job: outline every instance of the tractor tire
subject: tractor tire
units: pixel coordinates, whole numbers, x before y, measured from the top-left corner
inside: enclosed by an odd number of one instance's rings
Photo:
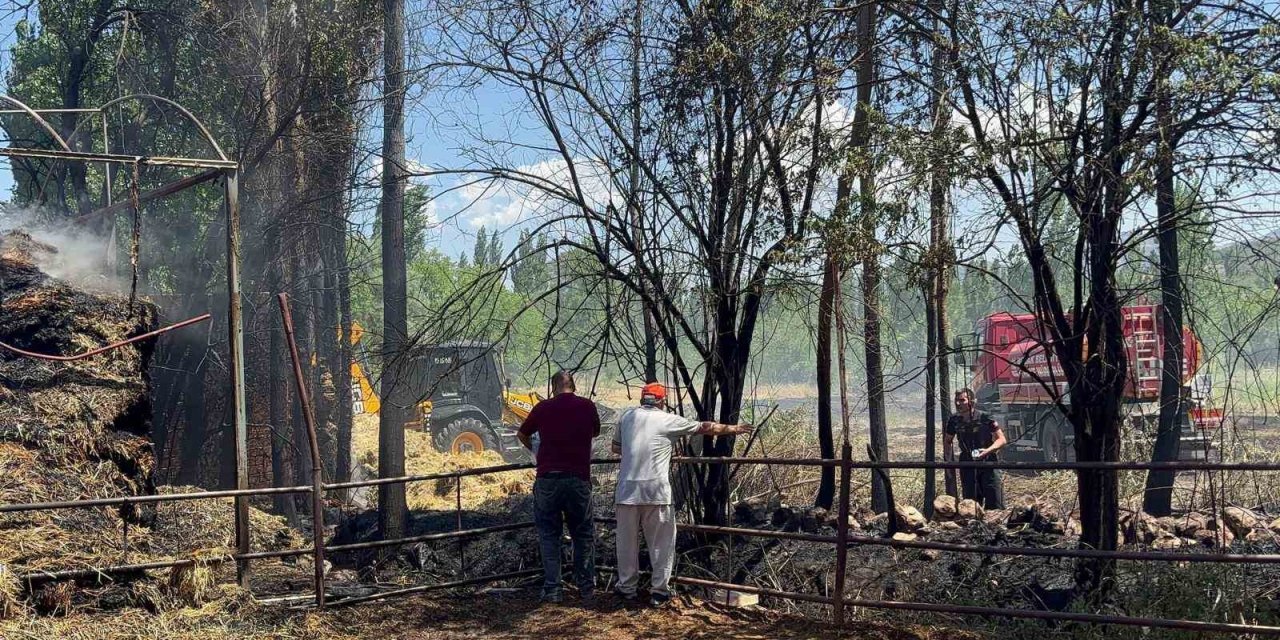
[[[497,451],[498,447],[492,432],[484,423],[473,417],[462,417],[451,422],[435,434],[434,442],[436,449],[444,453],[456,455],[467,453],[479,453],[490,450]]]
[[[1044,462],[1056,463],[1068,461],[1067,444],[1063,435],[1062,428],[1059,423],[1047,420],[1041,425],[1039,437]]]

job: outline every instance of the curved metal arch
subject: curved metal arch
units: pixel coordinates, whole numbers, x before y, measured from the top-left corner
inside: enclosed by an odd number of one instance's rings
[[[28,115],[58,143],[64,151],[73,151],[66,142],[48,122],[36,112],[24,103],[13,97],[6,94],[0,94],[0,98],[12,104]]]
[[[113,99],[98,107],[99,112],[104,112],[109,108],[125,101],[133,101],[152,100],[166,104],[185,116],[200,132],[218,156],[220,160],[229,161],[229,159],[209,131],[201,121],[182,105],[170,99],[152,94],[139,93],[123,96]]]

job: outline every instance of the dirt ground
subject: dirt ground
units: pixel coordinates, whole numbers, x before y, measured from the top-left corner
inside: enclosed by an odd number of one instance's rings
[[[0,624],[0,638],[31,640],[57,637],[72,640],[246,639],[255,640],[360,640],[567,639],[615,640],[677,638],[691,640],[825,640],[845,637],[872,640],[925,640],[981,637],[954,630],[860,622],[841,630],[810,620],[766,610],[726,610],[685,597],[660,610],[628,606],[613,596],[602,596],[589,606],[572,599],[561,605],[542,605],[531,590],[513,592],[494,591],[462,596],[422,594],[326,611],[295,611],[245,603],[238,608],[215,605],[157,616],[137,610]]]

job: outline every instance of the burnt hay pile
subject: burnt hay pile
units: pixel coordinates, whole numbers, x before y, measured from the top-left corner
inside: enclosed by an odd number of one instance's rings
[[[150,436],[150,383],[147,371],[155,341],[143,341],[80,361],[54,362],[28,358],[0,349],[0,504],[64,501],[153,494],[154,451]],[[0,617],[28,611],[66,613],[75,608],[135,604],[157,607],[169,602],[198,601],[209,597],[209,568],[164,571],[119,583],[22,583],[17,577],[47,571],[70,570],[192,557],[209,558],[231,551],[231,500],[209,500],[141,506],[84,508],[0,514]],[[143,300],[131,305],[127,296],[87,291],[46,275],[39,265],[57,250],[17,231],[0,235],[0,341],[24,350],[57,355],[76,354],[155,329],[158,323],[158,309]],[[300,541],[278,518],[255,512],[255,550],[300,546]]]

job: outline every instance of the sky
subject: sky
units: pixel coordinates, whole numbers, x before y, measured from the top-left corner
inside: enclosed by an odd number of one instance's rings
[[[495,88],[483,86],[464,96],[414,90],[406,104],[406,156],[411,170],[419,171],[431,168],[452,167],[460,164],[459,118],[466,118],[469,125],[478,125],[484,132],[519,140],[527,130],[511,113],[516,98]],[[447,191],[463,182],[460,177],[412,178],[412,182],[428,185],[432,192],[440,194],[430,205],[429,211],[437,223],[428,234],[427,245],[455,258],[461,253],[471,254],[479,228],[484,225],[488,232],[501,227],[506,250],[513,247],[519,236],[518,222],[523,215],[522,200],[510,190],[483,191],[474,187]],[[3,90],[11,59],[11,49],[16,39],[15,28],[24,15],[35,17],[34,8],[30,14],[10,10],[8,4],[0,3],[0,94]],[[6,199],[14,184],[9,160],[0,156],[0,199]],[[381,120],[379,112],[368,124],[369,148],[377,148]],[[375,180],[380,173],[379,158],[370,158],[363,172],[368,179]],[[360,226],[371,223],[374,210],[357,211],[352,221]],[[58,105],[28,105],[34,108],[50,108]]]
[[[519,144],[537,144],[541,138],[540,126],[523,113],[525,96],[509,89],[483,84],[458,90],[412,88],[406,107],[406,154],[411,171],[424,171],[452,168],[468,164],[463,150],[477,145],[476,131],[489,140],[509,140]],[[467,184],[471,179],[460,176],[412,177],[412,182],[426,185],[435,196],[427,211],[435,223],[427,236],[427,246],[453,257],[471,253],[477,233],[482,226],[491,234],[495,228],[503,231],[504,249],[511,250],[537,201],[520,189]],[[0,10],[0,86],[10,63],[10,49],[15,41],[15,26],[23,13]],[[549,151],[518,153],[514,162],[533,172],[551,176],[561,166]],[[958,227],[985,227],[978,207],[966,202],[962,191],[957,191]],[[380,138],[380,113],[375,113],[365,130],[365,148],[377,149]],[[14,183],[8,160],[0,157],[0,194],[9,194]],[[375,156],[368,158],[361,172],[373,186],[380,172],[380,160]],[[353,223],[363,226],[371,224],[375,211],[369,207],[354,214]],[[1015,243],[1012,234],[1007,232],[996,237],[996,245],[1005,250]],[[1280,209],[1273,196],[1270,202],[1259,203],[1259,208]],[[609,194],[600,192],[592,197],[608,199]],[[987,238],[979,238],[973,244],[985,244]],[[420,32],[409,37],[430,37]],[[370,193],[376,201],[376,186]],[[30,105],[37,108],[55,105]]]

